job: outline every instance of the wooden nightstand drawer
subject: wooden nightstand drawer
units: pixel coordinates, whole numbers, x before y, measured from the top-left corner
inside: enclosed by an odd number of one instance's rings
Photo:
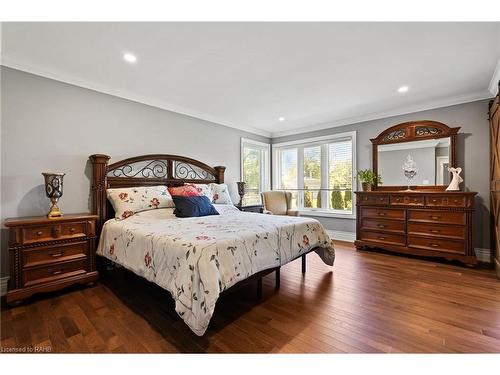
[[[60,262],[85,258],[88,253],[88,243],[85,241],[75,243],[55,245],[48,247],[25,249],[21,249],[21,262],[23,268],[55,263]]]
[[[83,259],[79,260],[66,262],[61,262],[50,265],[32,268],[22,271],[22,286],[25,287],[37,284],[44,283],[72,276],[83,274],[87,272],[87,259]]]
[[[38,242],[43,242],[50,241],[60,236],[60,232],[61,230],[60,225],[46,225],[42,226],[34,226],[23,228],[21,229],[20,243],[24,244],[28,244]]]
[[[78,222],[58,223],[35,226],[29,226],[21,229],[18,238],[19,243],[24,244],[51,241],[57,239],[80,237],[86,236],[90,234],[88,223],[84,221]]]
[[[74,237],[90,235],[87,224],[87,222],[72,222],[68,223],[65,223],[61,224],[61,237]]]

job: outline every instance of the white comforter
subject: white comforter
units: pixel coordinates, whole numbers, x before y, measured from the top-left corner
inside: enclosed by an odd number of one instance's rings
[[[260,271],[282,265],[313,248],[327,265],[333,265],[335,255],[333,246],[323,226],[313,218],[278,216],[241,212],[229,205],[215,205],[221,215],[191,218],[176,218],[170,209],[161,209],[142,212],[121,221],[111,219],[104,224],[97,253],[123,266],[168,290],[174,298],[176,311],[195,334],[202,336],[207,328],[213,313],[219,294],[236,283]]]

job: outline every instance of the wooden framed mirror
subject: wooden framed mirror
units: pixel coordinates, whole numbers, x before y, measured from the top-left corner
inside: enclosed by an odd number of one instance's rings
[[[424,120],[407,122],[392,126],[381,133],[376,138],[372,139],[372,167],[375,174],[380,174],[382,179],[382,185],[375,185],[374,190],[405,190],[410,186],[411,190],[445,190],[451,178],[447,167],[456,167],[456,138],[460,127],[451,128],[440,122]],[[412,180],[408,180],[403,171],[403,163],[410,161],[415,165],[416,173]]]

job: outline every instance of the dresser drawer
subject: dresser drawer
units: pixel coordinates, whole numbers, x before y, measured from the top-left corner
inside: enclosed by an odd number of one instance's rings
[[[362,230],[377,230],[391,232],[396,232],[404,234],[405,232],[405,221],[387,220],[379,219],[363,218],[362,223]]]
[[[361,218],[377,218],[386,219],[405,220],[405,210],[401,209],[394,209],[374,208],[361,208]]]
[[[396,205],[413,206],[424,206],[425,202],[424,197],[422,196],[416,196],[396,195],[391,195],[390,200],[391,205]]]
[[[466,221],[466,216],[465,212],[438,211],[426,210],[408,210],[408,221],[434,223],[451,224],[464,225]]]
[[[91,231],[86,221],[77,221],[75,222],[58,223],[36,226],[28,226],[21,229],[19,239],[21,244],[26,244],[49,241],[56,239],[83,237],[88,235],[92,235]]]
[[[461,254],[465,254],[465,245],[464,241],[455,241],[443,239],[432,238],[428,238],[412,236],[408,236],[408,247],[437,251],[455,253]]]
[[[408,222],[408,234],[424,235],[431,237],[445,237],[455,239],[466,239],[466,229],[464,226],[446,225],[432,224],[428,223]]]
[[[24,287],[36,284],[44,283],[68,277],[87,273],[87,259],[82,259],[80,260],[65,262],[61,262],[50,265],[26,269],[22,271],[22,282]]]
[[[457,196],[437,195],[430,196],[426,196],[426,205],[432,207],[466,207],[466,197],[462,196]]]
[[[406,236],[404,235],[391,234],[371,231],[361,230],[361,240],[363,240],[388,244],[400,245],[403,246],[406,244]]]
[[[359,204],[364,205],[388,205],[389,203],[389,195],[379,194],[365,194],[361,196],[361,198]]]
[[[86,242],[80,242],[68,244],[54,245],[47,247],[28,249],[23,249],[21,252],[21,261],[23,267],[32,267],[47,264],[47,265],[59,262],[79,259],[87,257],[88,251],[88,243]]]

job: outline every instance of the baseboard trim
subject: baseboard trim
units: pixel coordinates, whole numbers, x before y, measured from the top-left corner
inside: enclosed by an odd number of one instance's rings
[[[2,297],[6,295],[7,294],[7,290],[9,277],[2,277],[4,278],[0,278],[0,294]]]
[[[473,249],[475,250],[476,257],[479,262],[486,263],[492,263],[491,250],[486,248],[477,248]]]
[[[331,238],[331,239],[335,240],[351,242],[354,242],[356,238],[356,233],[354,232],[339,231],[331,230],[327,230],[327,232]]]

